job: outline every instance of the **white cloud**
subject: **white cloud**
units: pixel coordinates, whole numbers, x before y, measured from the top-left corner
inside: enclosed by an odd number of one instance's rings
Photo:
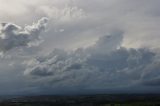
[[[39,35],[45,28],[48,20],[47,18],[43,18],[38,21],[39,22],[32,24],[34,25],[28,26],[30,25],[25,26],[24,29],[21,27],[17,25],[10,23],[1,23],[0,34],[0,51],[6,51],[11,49],[14,48],[22,46],[28,46],[31,42],[39,39]]]
[[[81,9],[75,6],[71,7],[72,6],[65,5],[64,8],[54,7],[56,6],[50,7],[46,6],[42,6],[38,9],[37,10],[37,11],[35,12],[44,14],[48,17],[51,18],[54,23],[59,22],[57,23],[70,22],[75,21],[81,19],[83,19],[85,16],[85,12]]]

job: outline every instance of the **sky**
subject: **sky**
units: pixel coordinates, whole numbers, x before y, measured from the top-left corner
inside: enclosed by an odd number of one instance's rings
[[[0,86],[0,95],[30,95],[53,94],[71,94],[104,93],[160,93],[160,43],[160,6],[159,8],[160,0],[36,0],[32,1],[22,0],[0,0]]]

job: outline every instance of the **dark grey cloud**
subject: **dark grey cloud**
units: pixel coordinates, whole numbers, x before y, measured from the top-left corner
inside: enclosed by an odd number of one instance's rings
[[[47,18],[43,18],[41,19],[36,23],[35,23],[32,25],[31,26],[27,25],[23,28],[17,25],[10,23],[1,23],[0,32],[0,51],[6,51],[11,49],[14,48],[22,46],[29,46],[29,44],[36,40],[40,39],[39,38],[40,33],[44,30],[45,30],[46,25],[48,20]]]
[[[138,49],[121,47],[121,42],[123,39],[123,33],[119,33],[117,34],[110,35],[108,36],[104,36],[97,41],[97,43],[92,46],[85,49],[81,48],[71,52],[63,51],[65,50],[55,49],[53,52],[46,56],[42,56],[32,59],[28,64],[28,68],[25,70],[24,75],[30,78],[31,76],[36,84],[46,85],[50,88],[51,87],[60,87],[69,88],[82,89],[80,88],[87,89],[97,89],[114,88],[132,86],[135,84],[139,84],[147,86],[153,86],[142,83],[146,81],[145,77],[147,77],[148,70],[150,71],[150,75],[154,75],[153,69],[148,67],[153,64],[155,60],[157,54],[147,49],[143,48]],[[154,76],[151,76],[150,79],[153,80]],[[115,45],[111,45],[115,43]]]
[[[146,86],[154,86],[152,87],[160,86],[160,78],[154,78],[152,79],[143,81],[142,84]]]

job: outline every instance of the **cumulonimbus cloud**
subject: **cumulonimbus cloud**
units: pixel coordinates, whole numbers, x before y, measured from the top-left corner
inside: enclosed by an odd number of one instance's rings
[[[28,25],[23,28],[22,27],[15,24],[9,23],[1,23],[0,28],[0,51],[7,51],[14,48],[22,46],[28,46],[31,42],[39,39],[39,36],[42,31],[44,31],[45,28],[48,21],[48,18],[44,17],[40,19],[37,23],[33,23],[32,25]]]
[[[147,73],[154,74],[152,71],[149,72],[145,71],[150,68],[148,66],[152,65],[155,61],[156,53],[153,52],[147,49],[141,48],[138,49],[121,47],[121,44],[123,33],[118,33],[120,34],[114,34],[110,36],[105,36],[99,39],[96,44],[92,46],[85,49],[80,48],[73,52],[67,52],[63,50],[57,49],[56,49],[51,53],[49,55],[36,58],[35,58],[29,62],[28,63],[28,68],[25,70],[24,75],[43,80],[42,82],[51,84],[51,86],[57,86],[55,85],[66,87],[76,87],[91,88],[95,88],[99,85],[99,88],[112,87],[126,86],[146,81],[145,77],[147,77]],[[147,79],[152,81],[153,76]],[[113,46],[111,44],[117,44]]]

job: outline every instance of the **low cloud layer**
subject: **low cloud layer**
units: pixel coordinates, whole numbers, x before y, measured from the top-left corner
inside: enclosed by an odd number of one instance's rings
[[[17,25],[10,23],[1,23],[0,30],[0,51],[7,51],[14,48],[22,46],[28,46],[30,42],[31,43],[34,42],[34,41],[39,39],[39,36],[42,31],[44,31],[48,20],[47,18],[43,18],[39,20],[37,21],[39,22],[32,24],[34,25],[27,25],[23,28]]]

